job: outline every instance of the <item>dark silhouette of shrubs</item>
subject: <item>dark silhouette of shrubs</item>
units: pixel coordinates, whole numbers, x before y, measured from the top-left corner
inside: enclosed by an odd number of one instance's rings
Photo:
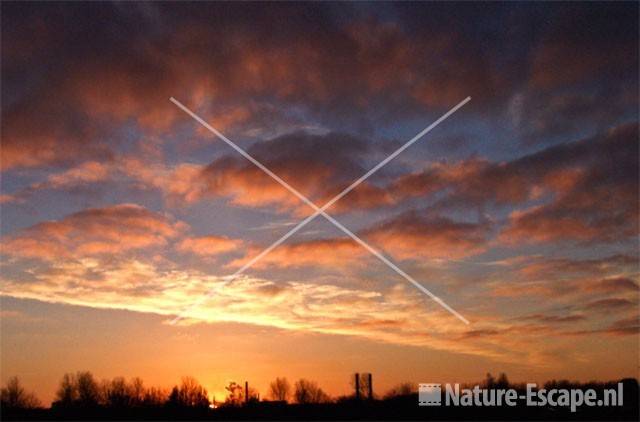
[[[511,388],[506,374],[502,372],[496,380],[491,373],[487,373],[484,382],[480,384],[485,388],[492,389],[504,389]]]
[[[410,382],[404,382],[395,386],[388,391],[384,396],[384,400],[400,397],[409,396],[413,394],[417,394],[417,389],[415,384]]]

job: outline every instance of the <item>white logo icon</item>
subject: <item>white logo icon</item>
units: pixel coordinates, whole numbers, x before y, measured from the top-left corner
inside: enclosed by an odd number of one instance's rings
[[[419,406],[441,406],[441,384],[425,383],[426,384],[421,383],[419,386]]]

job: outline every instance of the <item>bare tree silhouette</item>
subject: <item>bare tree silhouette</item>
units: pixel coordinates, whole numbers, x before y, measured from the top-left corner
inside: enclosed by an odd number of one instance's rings
[[[169,406],[173,407],[208,408],[209,404],[210,404],[207,391],[194,377],[183,377],[180,387],[176,386],[171,391],[168,402]]]
[[[225,400],[225,405],[230,406],[241,406],[244,402],[244,390],[243,386],[233,381],[224,388],[228,391],[228,395]]]
[[[104,391],[103,392],[104,401],[107,406],[117,408],[130,407],[132,404],[132,397],[130,389],[123,377],[116,377],[111,380],[111,382],[107,382],[103,387]]]
[[[99,387],[91,372],[86,371],[84,372],[78,372],[76,379],[77,390],[78,394],[78,400],[81,407],[94,407],[98,405],[100,400],[100,394]]]
[[[61,407],[95,407],[103,401],[101,395],[101,390],[98,384],[95,380],[91,372],[86,371],[73,374],[66,373],[62,379],[56,395],[57,400],[54,404]]]
[[[304,379],[301,379],[295,383],[295,390],[294,397],[296,402],[300,404],[306,404],[321,403],[328,402],[330,399],[328,395],[320,388],[318,386],[315,382]]]
[[[56,401],[53,403],[63,407],[71,407],[77,402],[78,394],[77,390],[76,381],[74,374],[68,373],[64,374],[59,387],[56,394]]]
[[[142,401],[143,406],[148,407],[157,407],[162,406],[166,404],[169,396],[169,392],[161,388],[154,387],[150,387],[144,391],[143,402]]]
[[[288,401],[290,396],[291,390],[291,386],[287,378],[283,378],[277,377],[274,381],[270,383],[270,396],[273,400],[282,401]]]
[[[0,408],[5,409],[33,409],[41,406],[41,404],[37,397],[33,393],[25,391],[18,378],[14,376],[9,379],[6,386],[0,390]]]
[[[224,389],[228,391],[228,395],[225,400],[224,405],[227,406],[240,406],[249,402],[254,403],[259,401],[259,394],[257,390],[249,386],[248,393],[248,397],[244,386],[234,381],[232,381]]]
[[[131,381],[129,386],[129,390],[131,397],[131,403],[135,406],[140,406],[144,403],[145,395],[145,391],[144,384],[142,379],[138,377],[134,377]]]

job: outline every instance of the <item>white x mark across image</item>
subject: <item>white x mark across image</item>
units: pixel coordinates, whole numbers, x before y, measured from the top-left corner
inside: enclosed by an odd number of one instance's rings
[[[319,207],[298,191],[229,139],[172,96],[169,100],[216,136],[227,144],[269,176],[314,210],[314,213],[305,218],[288,232],[245,264],[234,273],[226,277],[225,282],[210,290],[176,316],[170,323],[175,324],[185,317],[189,311],[207,301],[220,288],[232,282],[261,259],[318,216],[321,215],[390,268],[465,324],[469,324],[468,320],[382,254],[344,226],[325,211],[355,188],[412,145],[471,100],[470,96],[464,99],[439,118],[408,141],[330,200],[323,206]]]

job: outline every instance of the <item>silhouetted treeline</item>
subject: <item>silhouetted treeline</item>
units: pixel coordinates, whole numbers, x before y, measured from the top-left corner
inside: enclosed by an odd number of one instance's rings
[[[98,382],[90,372],[79,372],[75,374],[65,374],[61,381],[52,405],[52,409],[90,409],[99,407],[113,409],[166,407],[173,408],[208,408],[209,402],[207,391],[193,377],[186,377],[182,379],[181,384],[174,387],[169,391],[154,387],[146,387],[141,379],[136,377],[128,381],[122,377],[115,378]]]
[[[406,382],[397,385],[382,395],[373,394],[370,398],[362,393],[370,386],[355,385],[359,393],[331,398],[314,382],[303,378],[291,384],[286,378],[279,377],[270,383],[266,398],[261,398],[258,392],[247,384],[232,382],[226,387],[227,395],[222,402],[211,402],[207,391],[194,377],[184,377],[179,384],[170,389],[147,387],[139,377],[128,379],[121,377],[98,381],[89,371],[63,375],[50,408],[44,408],[33,393],[26,391],[16,376],[11,378],[1,392],[2,419],[58,420],[181,419],[204,420],[287,420],[304,419],[327,420],[339,419],[412,420],[418,419],[467,420],[638,420],[638,382],[634,379],[624,379],[624,407],[580,407],[576,413],[571,413],[568,408],[526,407],[520,404],[514,407],[418,407],[417,384]],[[461,384],[461,388],[471,388],[475,385],[491,389],[515,389],[521,394],[526,390],[526,384],[513,384],[504,373],[496,378],[489,374],[481,383]],[[617,382],[593,382],[581,383],[564,380],[546,382],[543,388],[594,389],[600,395],[605,388],[616,388]]]

